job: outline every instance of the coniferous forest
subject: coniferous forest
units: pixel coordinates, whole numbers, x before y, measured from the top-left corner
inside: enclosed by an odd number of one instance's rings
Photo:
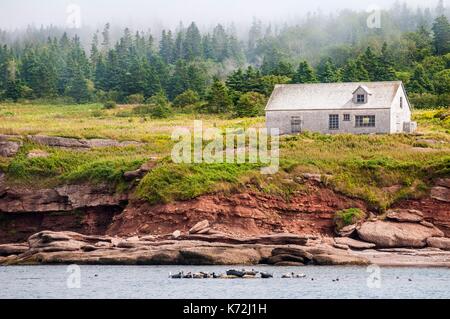
[[[433,8],[411,8],[398,2],[390,9],[381,12],[381,28],[368,28],[366,21],[368,13],[344,10],[332,15],[309,13],[295,24],[275,25],[256,20],[244,32],[231,25],[217,25],[213,28],[200,30],[195,22],[172,30],[166,29],[157,34],[150,31],[139,31],[114,27],[108,23],[100,30],[82,29],[78,30],[53,27],[29,27],[25,30],[0,32],[0,99],[6,101],[35,100],[54,100],[70,103],[102,102],[107,107],[114,107],[115,103],[125,103],[157,106],[152,109],[153,115],[163,117],[175,110],[193,110],[211,113],[233,113],[239,116],[254,116],[260,113],[275,84],[295,83],[375,81],[403,80],[415,108],[450,105],[450,11],[440,0]]]

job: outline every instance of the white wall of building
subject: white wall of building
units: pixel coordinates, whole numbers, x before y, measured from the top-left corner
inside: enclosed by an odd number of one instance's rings
[[[393,100],[393,103],[391,107],[391,133],[403,133],[403,126],[405,122],[411,122],[411,109],[407,98],[401,86],[397,92]],[[403,100],[402,107],[400,105],[400,97]]]
[[[349,133],[358,134],[385,133],[388,134],[392,132],[391,110],[388,108],[383,109],[375,109],[325,110],[316,110],[310,111],[306,110],[286,111],[266,111],[266,125],[268,129],[277,128],[280,130],[280,134],[292,134],[291,121],[293,116],[297,116],[301,118],[302,122],[302,131],[306,131],[317,132],[327,134]],[[375,127],[356,127],[355,116],[359,115],[364,116],[375,115]],[[329,114],[339,115],[339,130],[329,130]],[[344,119],[344,114],[350,114],[350,121],[345,123]],[[406,114],[401,118],[407,118]]]

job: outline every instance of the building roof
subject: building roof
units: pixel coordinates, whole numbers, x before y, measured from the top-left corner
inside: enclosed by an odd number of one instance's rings
[[[265,111],[290,110],[308,110],[331,109],[359,109],[390,108],[394,98],[401,86],[404,89],[401,81],[393,81],[389,82],[344,83],[294,84],[276,85]],[[368,103],[363,104],[354,103],[353,94],[360,86],[371,94],[368,99]]]

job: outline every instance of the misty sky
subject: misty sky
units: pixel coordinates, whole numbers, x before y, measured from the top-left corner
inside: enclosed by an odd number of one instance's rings
[[[337,10],[347,8],[357,10],[365,10],[371,5],[376,5],[380,7],[390,7],[396,0],[257,0],[0,0],[0,28],[7,29],[22,27],[32,24],[36,26],[51,24],[61,26],[66,25],[67,16],[66,9],[69,4],[77,4],[81,9],[82,26],[97,27],[106,22],[140,28],[157,24],[162,26],[173,27],[180,21],[187,23],[194,20],[201,26],[208,26],[212,24],[234,22],[238,24],[251,22],[254,17],[268,21],[282,21],[304,16],[309,11],[316,11],[319,7],[322,12],[333,12]],[[416,7],[420,4],[434,7],[438,0],[405,0],[412,7]]]

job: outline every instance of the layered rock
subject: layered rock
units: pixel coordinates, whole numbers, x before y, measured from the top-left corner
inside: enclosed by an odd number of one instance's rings
[[[386,216],[388,219],[400,222],[406,222],[419,223],[423,221],[424,217],[423,213],[417,210],[413,210],[411,209],[407,210],[403,209],[399,209],[395,210],[390,210],[388,211]]]
[[[134,201],[115,219],[108,232],[109,235],[126,236],[132,234],[154,234],[161,235],[171,233],[178,230],[185,235],[197,223],[207,220],[214,226],[208,233],[215,232],[229,234],[235,237],[245,237],[265,234],[284,233],[318,235],[323,234],[330,235],[334,233],[333,219],[336,211],[352,207],[358,207],[365,211],[368,209],[362,201],[349,198],[317,185],[305,184],[306,190],[295,194],[288,201],[281,197],[255,192],[248,192],[237,194],[219,194],[205,195],[189,201],[157,205],[152,205],[143,201]]]
[[[64,148],[75,149],[87,149],[91,148],[114,147],[137,146],[142,145],[142,143],[131,141],[126,141],[122,142],[114,140],[108,139],[80,139],[59,137],[51,136],[35,135],[31,135],[26,137],[33,142],[47,146]]]
[[[68,185],[52,189],[39,189],[37,190],[29,188],[3,188],[0,192],[1,199],[0,202],[0,213],[24,213],[31,212],[35,213],[72,211],[83,208],[98,207],[119,206],[125,203],[129,197],[124,193],[118,193],[111,187],[104,184],[94,185]]]
[[[359,241],[351,238],[344,237],[342,238],[335,238],[335,242],[339,245],[343,245],[354,249],[362,249],[360,250],[367,249],[371,249],[376,247],[376,244]]]
[[[1,141],[0,139],[0,157],[12,157],[16,155],[20,148],[20,144],[19,142],[9,141]]]
[[[375,221],[371,222],[367,222],[362,224],[357,231],[360,238],[365,241],[374,244],[378,247],[408,247],[421,248],[427,246],[427,239],[433,237],[443,237],[444,235],[442,231],[435,227],[428,227],[420,224],[410,223],[401,223],[386,221]]]
[[[251,244],[243,243],[233,244],[214,242],[187,240],[167,240],[163,238],[149,237],[136,237],[125,240],[106,236],[87,236],[71,232],[55,232],[46,231],[33,235],[28,240],[28,249],[16,257],[3,257],[2,261],[11,264],[68,264],[75,263],[80,264],[165,265],[175,264],[186,265],[253,265],[263,263],[269,263],[277,265],[284,265],[295,262],[299,265],[306,263],[319,264],[367,264],[369,260],[333,248],[327,245],[311,246],[272,244],[264,244],[264,241]],[[285,238],[290,234],[284,234]]]
[[[433,238],[428,238],[427,241],[428,246],[445,250],[450,250],[450,238],[446,238],[432,237]]]

